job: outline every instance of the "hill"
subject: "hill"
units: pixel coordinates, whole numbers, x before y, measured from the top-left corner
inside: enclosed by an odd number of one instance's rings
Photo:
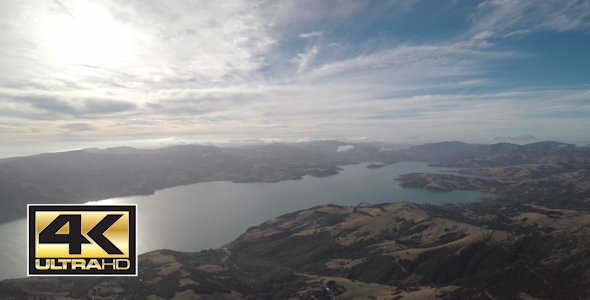
[[[121,147],[106,149],[90,149],[12,158],[0,160],[0,223],[24,216],[27,203],[80,203],[116,197],[151,194],[160,189],[209,181],[258,182],[270,182],[299,179],[306,175],[317,176],[328,176],[337,174],[342,165],[355,164],[361,161],[379,162],[378,166],[403,161],[424,161],[436,166],[456,166],[474,168],[514,166],[524,164],[546,164],[558,165],[573,172],[590,165],[590,149],[556,142],[542,142],[522,146],[505,143],[489,145],[466,144],[459,142],[448,142],[416,146],[406,149],[394,144],[378,143],[348,143],[336,141],[317,141],[305,143],[271,144],[256,145],[230,149],[211,146],[191,145],[181,145],[152,150]]]
[[[0,287],[5,295],[18,299],[113,299],[332,299],[427,299],[541,299],[583,299],[590,294],[590,264],[589,213],[570,210],[557,210],[529,204],[476,204],[432,206],[404,202],[378,205],[363,204],[353,207],[326,205],[285,215],[247,230],[240,238],[220,249],[190,253],[162,250],[140,255],[140,274],[138,278],[33,278],[2,281]]]
[[[224,149],[210,146],[186,145],[147,151],[133,151],[129,148],[100,151],[91,150],[44,154],[20,158],[0,160],[0,222],[25,215],[26,203],[79,203],[116,197],[153,194],[155,190],[194,183],[219,180],[239,182],[273,182],[283,180],[298,179],[305,175],[326,176],[337,174],[339,168],[332,164],[310,164],[294,161],[289,162],[264,155],[248,155],[245,150]]]

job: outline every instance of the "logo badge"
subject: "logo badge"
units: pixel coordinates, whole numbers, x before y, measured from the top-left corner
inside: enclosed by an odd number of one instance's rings
[[[136,205],[28,205],[28,276],[54,276],[58,275],[71,276],[77,275],[96,276],[137,276],[136,217]]]

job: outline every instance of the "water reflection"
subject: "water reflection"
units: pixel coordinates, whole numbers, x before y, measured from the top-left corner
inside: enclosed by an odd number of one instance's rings
[[[339,175],[322,178],[307,176],[300,180],[286,181],[274,183],[248,183],[210,182],[172,188],[158,191],[153,195],[118,198],[86,203],[90,205],[103,204],[138,204],[138,251],[141,253],[164,248],[182,251],[194,251],[220,247],[236,238],[249,227],[254,226],[283,214],[323,204],[356,205],[362,202],[373,203],[408,201],[419,203],[470,202],[475,201],[488,195],[474,191],[456,191],[445,193],[401,188],[393,179],[400,175],[415,172],[438,172],[444,168],[430,168],[425,163],[413,162],[404,162],[377,169],[366,169],[366,163],[344,167]],[[26,276],[26,219],[0,225],[0,279],[22,277]]]

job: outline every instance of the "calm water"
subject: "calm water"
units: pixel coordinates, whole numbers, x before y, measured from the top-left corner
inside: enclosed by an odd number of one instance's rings
[[[473,191],[433,192],[417,189],[401,188],[394,179],[400,175],[415,172],[438,172],[442,170],[453,170],[449,168],[433,168],[419,162],[403,162],[377,169],[366,169],[367,163],[343,167],[344,171],[337,175],[321,178],[306,176],[300,180],[286,181],[274,183],[248,183],[210,182],[178,187],[157,191],[154,195],[118,198],[95,202],[101,204],[138,204],[138,243],[139,253],[165,248],[183,251],[195,251],[212,248],[217,248],[235,239],[249,227],[254,226],[283,214],[323,204],[356,205],[362,202],[371,203],[410,201],[417,203],[472,202],[487,196],[482,193]],[[26,277],[26,220],[23,219],[0,225],[0,279]]]

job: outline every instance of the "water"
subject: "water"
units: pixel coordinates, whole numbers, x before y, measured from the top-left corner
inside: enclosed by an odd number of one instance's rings
[[[0,225],[0,279],[4,279],[26,277],[26,268],[27,244],[26,240],[27,234],[27,229],[26,218],[6,223]]]
[[[417,189],[402,188],[394,179],[400,175],[413,172],[448,173],[451,168],[428,167],[426,163],[414,162],[403,162],[377,169],[366,169],[367,163],[342,167],[344,171],[337,175],[321,178],[306,176],[302,180],[285,181],[274,183],[249,183],[209,182],[177,187],[159,191],[150,196],[138,196],[112,199],[96,202],[100,204],[138,204],[138,242],[139,254],[160,249],[170,249],[182,251],[198,251],[204,249],[217,248],[235,239],[249,227],[254,226],[283,214],[323,204],[356,205],[362,202],[375,203],[410,201],[417,203],[473,202],[488,195],[475,191],[434,192]],[[0,279],[26,277],[26,219],[21,219],[16,221],[0,225]]]

